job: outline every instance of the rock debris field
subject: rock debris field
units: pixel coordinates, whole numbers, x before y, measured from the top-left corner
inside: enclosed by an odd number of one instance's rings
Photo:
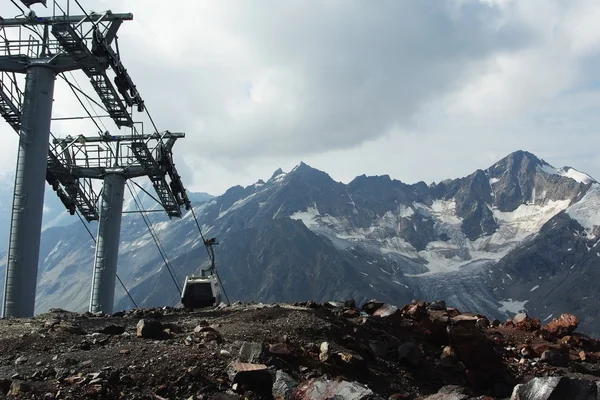
[[[107,315],[78,314],[57,309],[30,319],[0,319],[0,399],[244,399],[427,399],[431,400],[502,399],[536,400],[573,399],[600,399],[600,341],[575,332],[578,325],[577,317],[566,313],[542,327],[540,321],[521,314],[508,321],[490,321],[484,316],[447,308],[443,302],[415,302],[400,308],[374,300],[358,308],[353,301],[318,303],[274,304],[254,304],[240,303],[192,312],[177,308],[141,309]]]

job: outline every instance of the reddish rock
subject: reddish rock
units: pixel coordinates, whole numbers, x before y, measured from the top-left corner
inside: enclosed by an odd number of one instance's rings
[[[515,323],[516,330],[517,329],[522,331],[533,332],[539,330],[541,326],[540,320],[538,319],[534,319],[527,316],[524,316],[526,317],[520,320],[520,321]]]
[[[558,318],[553,319],[550,323],[543,327],[543,330],[557,337],[562,337],[567,335],[573,332],[578,326],[579,322],[577,317],[571,314],[564,313]]]
[[[424,316],[428,315],[425,303],[424,301],[418,301],[418,302],[407,305],[403,307],[402,312],[403,314],[415,319],[418,319]]]
[[[555,347],[547,344],[538,344],[533,347],[534,355],[535,357],[539,357],[544,351],[552,349],[556,349]]]
[[[569,335],[562,337],[559,342],[559,343],[574,346],[578,346],[581,344],[581,340],[577,337]]]

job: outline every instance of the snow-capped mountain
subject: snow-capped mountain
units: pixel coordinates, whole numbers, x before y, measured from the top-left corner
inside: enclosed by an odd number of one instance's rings
[[[354,298],[359,301],[375,298],[402,304],[417,297],[429,300],[442,299],[462,309],[477,310],[500,319],[523,309],[542,319],[561,312],[574,311],[583,318],[582,328],[591,333],[600,332],[594,284],[595,267],[600,265],[598,241],[600,218],[600,185],[588,175],[570,167],[555,168],[528,152],[516,151],[488,168],[462,178],[434,183],[406,184],[386,176],[359,176],[347,184],[333,181],[326,173],[301,163],[290,172],[276,171],[271,178],[247,187],[235,186],[222,195],[194,206],[205,236],[218,238],[217,257],[218,270],[231,300],[288,301]],[[36,308],[38,312],[54,307],[84,310],[88,300],[94,244],[78,222],[68,228],[56,227],[44,234]],[[118,273],[139,305],[177,304],[179,295],[140,216],[127,213],[123,219]],[[196,272],[208,259],[190,212],[179,221],[152,214],[153,224],[181,285],[185,275]],[[122,290],[117,291],[117,307],[126,308],[132,306]]]

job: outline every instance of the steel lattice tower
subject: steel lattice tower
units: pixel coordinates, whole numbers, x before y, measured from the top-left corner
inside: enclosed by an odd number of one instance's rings
[[[90,311],[112,312],[125,181],[132,177],[149,176],[169,217],[181,217],[181,207],[190,208],[190,203],[172,160],[172,147],[176,139],[185,135],[169,133],[137,134],[129,107],[135,107],[139,113],[145,111],[144,102],[123,65],[119,53],[111,47],[121,23],[133,19],[133,14],[89,13],[82,9],[83,15],[70,15],[70,0],[62,7],[54,0],[52,17],[37,17],[33,11],[21,18],[0,19],[0,30],[18,29],[18,37],[14,39],[4,38],[4,47],[0,47],[0,114],[19,134],[19,140],[3,308],[3,317],[31,317],[34,311],[44,197],[44,179],[50,184],[72,216],[78,209],[87,221],[99,220],[90,306]],[[88,77],[92,86],[118,128],[127,127],[132,129],[132,135],[110,135],[106,132],[97,137],[84,137],[57,139],[49,146],[54,85],[57,74],[81,69]],[[22,32],[25,27],[42,27],[43,33],[38,40],[33,37],[23,38]],[[104,179],[100,197],[93,189],[91,179]],[[24,93],[18,86],[15,74],[26,74],[26,83]],[[46,4],[45,0],[21,0],[28,7],[36,3]],[[110,69],[115,74],[114,86],[107,73]],[[149,146],[150,141],[156,141],[154,148]]]

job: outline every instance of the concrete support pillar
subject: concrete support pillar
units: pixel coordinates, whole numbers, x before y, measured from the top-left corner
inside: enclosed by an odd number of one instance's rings
[[[120,233],[125,184],[126,179],[123,174],[115,173],[110,173],[105,176],[101,200],[98,231],[89,312],[97,312],[112,313],[113,309],[118,256],[120,239]]]
[[[46,172],[54,88],[56,73],[47,66],[33,64],[27,68],[23,108],[21,117],[22,125],[20,134],[13,200],[10,234],[8,249],[3,308],[3,317],[30,317],[34,314],[43,210]]]

